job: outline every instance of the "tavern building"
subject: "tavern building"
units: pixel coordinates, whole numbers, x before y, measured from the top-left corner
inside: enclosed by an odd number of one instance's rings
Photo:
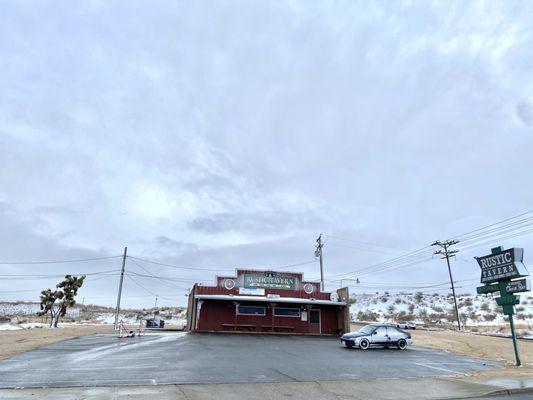
[[[344,288],[333,292],[320,292],[320,283],[305,281],[301,273],[237,269],[235,276],[216,276],[215,286],[194,285],[189,295],[187,329],[193,332],[241,332],[328,335],[338,335],[349,331],[348,289]]]

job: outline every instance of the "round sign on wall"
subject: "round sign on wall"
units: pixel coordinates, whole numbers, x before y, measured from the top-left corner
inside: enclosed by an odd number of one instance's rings
[[[330,300],[334,302],[338,302],[339,301],[339,297],[337,293],[336,292],[332,292],[330,295]]]
[[[224,282],[224,287],[229,290],[233,289],[235,286],[235,281],[231,279],[226,279]]]
[[[303,289],[305,293],[310,294],[314,292],[314,286],[311,284],[310,283],[306,283],[305,285],[304,283]]]

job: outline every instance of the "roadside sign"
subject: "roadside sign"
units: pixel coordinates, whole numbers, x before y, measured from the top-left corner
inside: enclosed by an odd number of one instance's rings
[[[487,285],[481,286],[476,288],[478,294],[486,294],[490,293],[497,292],[500,290],[498,284],[489,284]]]
[[[530,280],[526,279],[519,279],[521,280],[511,281],[507,282],[505,288],[505,292],[509,294],[522,292],[526,292],[531,290]]]
[[[503,246],[493,249],[492,254],[476,258],[482,272],[481,279],[481,283],[490,283],[497,282],[503,279],[509,279],[521,277],[528,275],[522,263],[523,257],[523,248],[514,248],[503,250]]]
[[[481,269],[481,283],[486,284],[477,288],[477,294],[483,294],[499,292],[500,296],[496,298],[497,304],[502,307],[503,314],[508,316],[511,330],[517,367],[521,365],[513,318],[515,311],[515,305],[520,304],[520,296],[512,294],[531,290],[530,281],[526,279],[512,280],[513,279],[528,276],[523,263],[523,248],[512,248],[506,250],[501,246],[491,249],[491,255],[479,257],[475,257]]]

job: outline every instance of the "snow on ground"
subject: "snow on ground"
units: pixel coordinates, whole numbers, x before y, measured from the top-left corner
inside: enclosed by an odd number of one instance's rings
[[[453,297],[439,294],[409,293],[391,294],[385,293],[359,294],[350,295],[353,302],[350,307],[352,320],[387,322],[393,322],[405,320],[412,320],[418,323],[438,322],[447,323],[455,321],[455,315]],[[461,294],[457,300],[461,320],[470,326],[490,326],[507,324],[499,306],[491,295],[471,295]],[[527,293],[521,296],[521,303],[516,308],[517,315],[515,316],[517,324],[526,324],[533,328],[533,297]]]
[[[19,330],[24,328],[20,326],[15,324],[7,323],[4,323],[0,324],[0,331],[11,330]]]

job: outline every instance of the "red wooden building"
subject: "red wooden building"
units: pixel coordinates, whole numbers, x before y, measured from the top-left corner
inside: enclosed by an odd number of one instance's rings
[[[189,296],[187,329],[194,332],[244,332],[267,333],[306,334],[338,335],[349,331],[348,289],[344,288],[333,292],[321,292],[319,282],[304,282],[302,273],[250,270],[236,270],[236,276],[217,276],[215,286],[194,285]]]

